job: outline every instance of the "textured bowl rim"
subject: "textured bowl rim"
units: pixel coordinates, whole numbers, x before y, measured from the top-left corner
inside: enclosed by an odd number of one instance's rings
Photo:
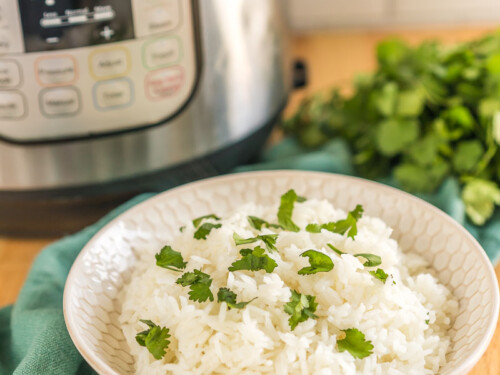
[[[113,219],[95,234],[82,249],[72,265],[65,284],[63,299],[63,311],[65,323],[69,334],[75,346],[82,356],[91,367],[101,375],[118,375],[105,361],[98,357],[77,332],[77,322],[69,313],[71,297],[75,285],[77,269],[81,262],[85,253],[111,228],[128,216],[132,216],[170,195],[179,191],[202,187],[208,184],[221,183],[226,181],[243,180],[255,177],[266,176],[273,178],[291,178],[304,175],[304,178],[317,176],[334,180],[350,181],[361,184],[373,189],[384,190],[400,197],[418,202],[427,210],[434,214],[439,216],[448,221],[475,243],[474,251],[480,253],[481,260],[485,264],[488,271],[489,284],[493,284],[496,293],[491,305],[491,314],[492,318],[488,323],[487,333],[459,367],[454,370],[454,374],[465,374],[474,367],[487,349],[494,335],[500,311],[500,292],[494,268],[485,251],[475,238],[457,221],[435,206],[413,195],[393,187],[376,182],[356,177],[324,172],[293,170],[267,170],[265,171],[257,171],[234,173],[203,179],[185,184],[162,192],[130,208]]]

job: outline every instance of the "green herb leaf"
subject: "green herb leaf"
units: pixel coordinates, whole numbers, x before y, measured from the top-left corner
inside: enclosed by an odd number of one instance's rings
[[[354,210],[350,211],[346,219],[337,221],[335,224],[335,232],[343,235],[348,231],[348,237],[354,238],[357,233],[357,222],[362,216],[364,211],[362,205],[357,205]]]
[[[449,165],[441,158],[437,157],[431,165],[424,166],[411,163],[403,163],[397,166],[394,170],[394,174],[396,178],[401,184],[405,190],[412,192],[432,192],[442,183],[449,171]]]
[[[472,172],[476,167],[481,158],[485,151],[480,141],[478,140],[470,140],[468,141],[463,141],[459,143],[453,156],[453,165],[455,169],[459,172]]]
[[[249,301],[245,302],[236,303],[236,301],[237,295],[228,288],[220,288],[217,294],[219,304],[221,302],[226,302],[227,306],[231,309],[231,308],[240,309],[244,308],[245,306],[257,298],[258,297],[256,297]]]
[[[156,261],[156,265],[160,267],[168,269],[174,271],[181,272],[181,270],[186,268],[187,262],[184,261],[181,253],[174,250],[169,246],[164,246],[159,253],[155,255]]]
[[[147,348],[154,358],[158,360],[162,358],[166,354],[165,350],[171,342],[167,339],[171,337],[168,328],[158,326],[149,320],[139,320],[143,323],[149,326],[149,329],[141,332],[136,335],[136,340],[138,344],[142,346]]]
[[[243,249],[239,252],[242,256],[242,258],[234,262],[228,269],[232,272],[239,270],[244,270],[255,271],[264,270],[268,273],[270,273],[277,267],[277,263],[265,253],[265,250],[261,247],[257,246],[253,249]]]
[[[398,116],[407,117],[415,117],[420,115],[423,111],[425,103],[425,97],[423,92],[419,89],[414,89],[412,90],[402,91],[398,97],[397,107],[396,112]]]
[[[325,224],[308,224],[306,227],[306,231],[313,233],[320,233],[322,229],[325,229],[332,232],[342,234],[342,235],[348,232],[348,237],[354,238],[357,233],[357,222],[362,216],[363,212],[363,208],[361,205],[357,205],[355,209],[349,212],[347,218],[345,219],[334,222],[330,222]]]
[[[233,236],[234,241],[237,246],[240,245],[252,243],[259,241],[263,241],[268,250],[272,251],[276,251],[277,250],[275,245],[277,240],[278,234],[273,234],[259,235],[255,237],[245,239],[240,236],[236,233],[234,233]]]
[[[377,255],[368,253],[361,253],[357,254],[354,254],[355,257],[361,257],[365,259],[366,260],[363,264],[364,267],[374,267],[379,265],[383,262],[382,261],[381,257]]]
[[[473,223],[477,225],[483,225],[487,219],[491,217],[494,211],[495,205],[500,205],[500,190],[497,184],[494,182],[481,179],[473,179],[467,182],[462,192],[462,198],[465,204],[466,212]]]
[[[281,201],[277,216],[279,224],[287,231],[297,232],[301,229],[292,221],[292,216],[295,202],[301,202],[306,199],[299,197],[293,189],[292,189],[281,196]]]
[[[335,227],[336,229],[336,222],[328,222],[330,223],[320,224],[308,224],[306,227],[306,231],[312,233],[320,233],[322,229],[325,229],[331,232],[336,232]]]
[[[196,228],[200,225],[203,220],[208,219],[212,219],[218,221],[221,219],[214,214],[208,214],[210,215],[205,215],[197,218],[192,221],[194,227]]]
[[[382,154],[388,156],[393,156],[403,151],[413,142],[418,138],[420,132],[418,122],[414,120],[407,120],[399,119],[401,120],[388,119],[379,124],[376,135],[377,147]]]
[[[189,299],[191,300],[200,302],[204,302],[208,299],[211,301],[215,300],[210,288],[212,281],[211,277],[207,274],[196,269],[192,272],[188,272],[184,273],[181,277],[177,279],[176,283],[182,285],[183,287],[190,286]]]
[[[376,271],[369,271],[370,274],[374,277],[381,281],[385,284],[388,277],[388,276],[383,269],[377,268]]]
[[[262,227],[265,227],[270,228],[281,229],[282,227],[278,224],[272,224],[260,218],[253,216],[248,216],[248,220],[251,226],[256,229],[261,231]]]
[[[328,272],[334,268],[333,262],[329,256],[318,251],[314,250],[308,250],[299,255],[302,257],[308,257],[309,259],[310,266],[302,268],[298,272],[299,275],[304,275],[315,274],[319,272]]]
[[[330,248],[340,256],[344,254],[345,254],[347,253],[343,252],[337,248],[333,245],[329,243],[327,243],[327,246]]]
[[[318,304],[315,301],[315,296],[308,295],[304,295],[292,290],[292,294],[290,300],[284,307],[284,311],[291,316],[289,319],[289,324],[292,331],[295,329],[299,322],[303,322],[310,318],[313,319],[317,319],[317,317],[314,313],[316,310]]]
[[[203,223],[196,231],[194,234],[194,238],[199,240],[202,239],[206,239],[207,237],[210,233],[212,229],[216,229],[221,227],[221,224],[205,223]]]
[[[340,352],[348,351],[354,358],[362,359],[372,354],[372,351],[374,347],[371,343],[371,341],[366,340],[365,336],[362,332],[355,328],[349,328],[351,329],[342,330],[346,336],[342,339],[337,341],[338,348]]]

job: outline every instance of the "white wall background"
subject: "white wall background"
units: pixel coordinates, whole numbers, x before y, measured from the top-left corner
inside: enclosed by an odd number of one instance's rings
[[[381,28],[395,26],[456,25],[473,25],[500,24],[500,0],[285,0],[292,28],[301,31],[324,29],[354,27],[374,27]]]

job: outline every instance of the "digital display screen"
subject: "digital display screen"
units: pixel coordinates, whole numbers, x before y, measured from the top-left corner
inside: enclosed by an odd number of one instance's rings
[[[67,49],[115,42],[134,38],[134,32],[131,0],[19,0],[19,7],[24,37],[25,51],[30,52]]]

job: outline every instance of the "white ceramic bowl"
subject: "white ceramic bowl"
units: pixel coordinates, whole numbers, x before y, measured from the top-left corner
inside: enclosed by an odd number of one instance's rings
[[[237,174],[203,180],[164,192],[132,208],[105,226],[84,248],[74,263],[67,280],[64,295],[64,314],[67,328],[74,343],[87,362],[100,374],[107,375],[130,374],[134,372],[134,362],[118,322],[121,303],[117,297],[119,292],[128,282],[136,260],[134,249],[145,244],[159,248],[177,233],[180,226],[193,218],[210,213],[222,215],[249,201],[267,205],[277,201],[280,195],[292,187],[298,194],[312,198],[326,198],[336,206],[348,210],[358,203],[363,205],[367,215],[380,217],[394,229],[394,236],[405,251],[415,251],[427,259],[438,272],[440,281],[449,287],[460,301],[460,311],[451,331],[452,343],[447,365],[441,369],[440,374],[465,375],[481,357],[492,338],[499,312],[499,290],[493,267],[479,244],[465,229],[440,210],[413,196],[387,186],[356,178],[323,173],[295,171],[268,171]]]

